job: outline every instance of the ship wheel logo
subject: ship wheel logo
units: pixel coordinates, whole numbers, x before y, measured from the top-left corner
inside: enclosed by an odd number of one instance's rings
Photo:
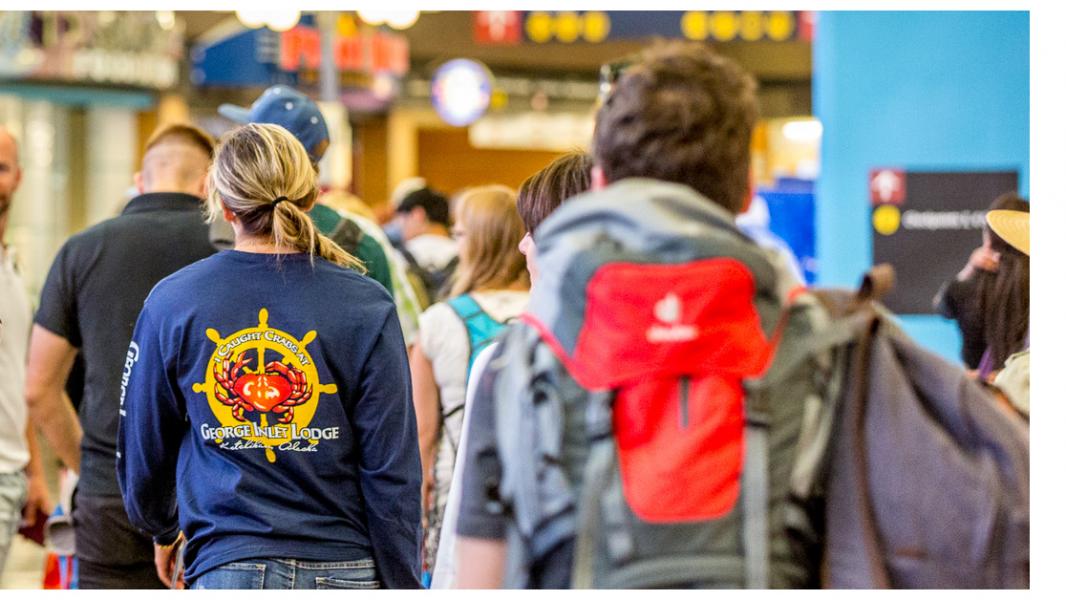
[[[298,339],[286,332],[269,326],[267,309],[259,310],[258,326],[237,331],[225,338],[215,329],[209,327],[204,334],[217,346],[206,368],[204,383],[193,384],[193,392],[206,394],[210,409],[223,427],[247,426],[239,431],[248,431],[243,440],[263,447],[270,463],[276,460],[274,449],[292,443],[300,430],[308,426],[316,411],[320,394],[336,393],[337,385],[321,383],[317,369],[306,348],[318,337],[314,329]],[[222,444],[221,434],[214,442]]]

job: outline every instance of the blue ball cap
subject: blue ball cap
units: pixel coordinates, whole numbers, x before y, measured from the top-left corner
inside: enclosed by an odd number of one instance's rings
[[[294,135],[301,142],[313,163],[318,163],[325,149],[318,150],[323,140],[328,143],[330,138],[324,117],[314,101],[304,94],[290,87],[282,85],[276,85],[269,88],[248,108],[241,107],[231,104],[222,104],[218,110],[219,114],[234,121],[242,123],[266,123],[279,125]]]

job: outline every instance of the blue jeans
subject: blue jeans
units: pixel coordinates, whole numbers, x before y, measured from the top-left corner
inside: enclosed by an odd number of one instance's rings
[[[374,560],[367,558],[362,560],[339,562],[318,562],[289,559],[255,559],[238,561],[225,564],[207,571],[191,582],[191,589],[375,589],[380,587]]]

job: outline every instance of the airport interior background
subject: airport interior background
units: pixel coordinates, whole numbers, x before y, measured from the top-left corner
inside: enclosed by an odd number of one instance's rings
[[[1028,198],[1030,153],[1030,16],[1028,12],[589,11],[517,11],[293,12],[220,11],[62,12],[0,10],[0,123],[20,138],[23,181],[14,201],[6,242],[17,248],[31,296],[37,296],[57,249],[70,235],[117,213],[129,197],[142,146],[158,123],[189,119],[217,136],[234,125],[216,112],[223,102],[246,106],[271,84],[284,83],[308,92],[322,104],[333,140],[322,166],[321,185],[355,193],[381,216],[389,215],[392,190],[416,175],[447,194],[490,181],[515,186],[561,153],[589,146],[603,67],[641,49],[657,38],[693,39],[710,44],[757,76],[762,115],[751,146],[760,217],[792,249],[808,284],[854,287],[870,265],[887,261],[897,269],[897,287],[885,301],[915,340],[958,363],[962,340],[954,323],[934,313],[933,298],[941,283],[955,275],[980,242],[984,211],[995,197],[1012,189]],[[1,587],[35,587],[44,555],[25,550],[10,562]]]

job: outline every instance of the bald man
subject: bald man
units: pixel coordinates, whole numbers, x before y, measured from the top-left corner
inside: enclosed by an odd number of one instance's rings
[[[140,194],[128,203],[121,215],[96,225],[70,238],[60,249],[42,290],[40,307],[34,320],[27,369],[26,396],[31,418],[64,463],[80,475],[72,512],[79,563],[79,586],[84,589],[141,588],[162,587],[155,570],[153,542],[130,525],[124,510],[115,471],[120,382],[138,356],[138,348],[129,346],[133,327],[149,291],[164,277],[214,252],[201,211],[214,141],[200,129],[184,124],[163,126],[149,140],[135,183]],[[85,375],[82,399],[77,412],[61,394],[75,357],[80,352],[84,361]]]
[[[31,305],[16,265],[14,250],[3,243],[14,194],[21,180],[17,143],[9,132],[0,125],[0,300],[0,411],[0,574],[2,574],[10,545],[22,521],[31,526],[36,524],[38,510],[50,514],[51,509],[35,438],[28,427],[26,406],[24,400],[25,365],[32,318]]]

